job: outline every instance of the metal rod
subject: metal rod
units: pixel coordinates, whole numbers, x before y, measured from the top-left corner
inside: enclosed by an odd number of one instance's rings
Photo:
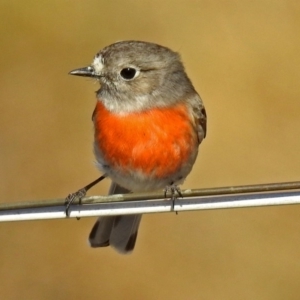
[[[292,190],[300,190],[300,180],[295,182],[274,183],[253,185],[233,186],[225,187],[211,188],[188,190],[183,190],[182,193],[184,198],[189,197],[196,197],[209,196],[231,194],[256,193],[263,192],[279,191]],[[165,193],[162,190],[157,192],[145,193],[136,193],[120,195],[102,196],[96,196],[84,197],[82,200],[82,204],[87,204],[108,202],[125,201],[146,200],[157,199],[161,199]],[[65,204],[65,199],[50,199],[46,200],[29,201],[14,203],[4,203],[0,204],[0,211],[10,209],[30,208],[47,207],[63,205]],[[78,203],[78,201],[74,201],[74,203]]]
[[[300,204],[300,182],[290,182],[288,183],[281,183],[258,185],[229,187],[195,190],[186,190],[182,191],[183,199],[180,198],[175,201],[174,211],[185,211],[211,209],[250,207],[296,204]],[[80,217],[100,216],[149,213],[168,212],[173,211],[172,206],[172,202],[163,198],[163,192],[157,192],[156,193],[102,196],[85,197],[80,205],[73,204],[70,208],[70,217]],[[0,205],[0,221],[13,221],[30,220],[47,219],[66,218],[65,211],[64,199],[58,199],[54,200],[41,201],[12,204],[4,204]]]

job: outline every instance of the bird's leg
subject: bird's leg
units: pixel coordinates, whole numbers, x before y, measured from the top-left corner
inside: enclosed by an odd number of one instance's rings
[[[183,196],[181,192],[180,187],[172,182],[170,185],[166,186],[166,188],[164,190],[164,197],[167,198],[167,193],[169,193],[171,194],[171,198],[170,199],[172,202],[171,210],[174,211],[175,201],[178,197],[178,196],[182,198],[183,198]],[[177,212],[176,213],[177,215]]]
[[[65,201],[65,207],[66,205],[65,213],[68,218],[69,215],[69,209],[73,202],[77,199],[78,199],[80,205],[82,199],[86,194],[89,189],[90,189],[105,178],[106,178],[106,174],[105,174],[101,176],[94,181],[82,188],[77,191],[77,192],[69,194],[66,198]]]

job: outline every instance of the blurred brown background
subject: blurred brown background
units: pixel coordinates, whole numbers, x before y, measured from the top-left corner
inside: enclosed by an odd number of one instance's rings
[[[169,47],[181,53],[189,75],[205,103],[208,114],[208,135],[201,147],[197,163],[183,188],[198,188],[300,180],[300,91],[299,87],[300,73],[300,2],[296,0],[224,1],[193,0],[175,1],[168,0],[120,1],[0,1],[1,42],[0,103],[0,186],[1,202],[9,202],[64,197],[97,177],[98,173],[93,164],[92,142],[93,134],[91,116],[95,102],[94,91],[99,88],[91,80],[67,76],[68,71],[89,64],[95,53],[103,47],[118,40],[135,39],[155,42]],[[300,299],[300,206],[277,207],[191,212],[176,214],[144,215],[135,251],[129,256],[120,256],[110,248],[92,250],[87,244],[87,236],[95,219],[20,222],[0,224],[0,299],[273,299]],[[106,194],[109,184],[108,179],[89,194]]]

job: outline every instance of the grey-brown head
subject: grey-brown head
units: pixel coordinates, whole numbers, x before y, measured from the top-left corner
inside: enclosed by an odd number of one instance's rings
[[[98,99],[103,102],[107,109],[117,113],[125,113],[135,111],[147,110],[153,107],[166,107],[184,99],[195,91],[189,79],[186,74],[179,55],[168,48],[152,43],[137,41],[121,41],[106,47],[96,54],[91,65],[85,68],[77,69],[70,72],[71,75],[86,76],[97,79],[100,83],[101,87],[97,94]]]

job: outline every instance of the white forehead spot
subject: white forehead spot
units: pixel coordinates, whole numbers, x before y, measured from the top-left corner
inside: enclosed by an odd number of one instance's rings
[[[101,55],[98,55],[97,57],[96,55],[93,61],[92,66],[94,67],[95,71],[96,74],[100,74],[104,66],[103,63],[103,59]]]

